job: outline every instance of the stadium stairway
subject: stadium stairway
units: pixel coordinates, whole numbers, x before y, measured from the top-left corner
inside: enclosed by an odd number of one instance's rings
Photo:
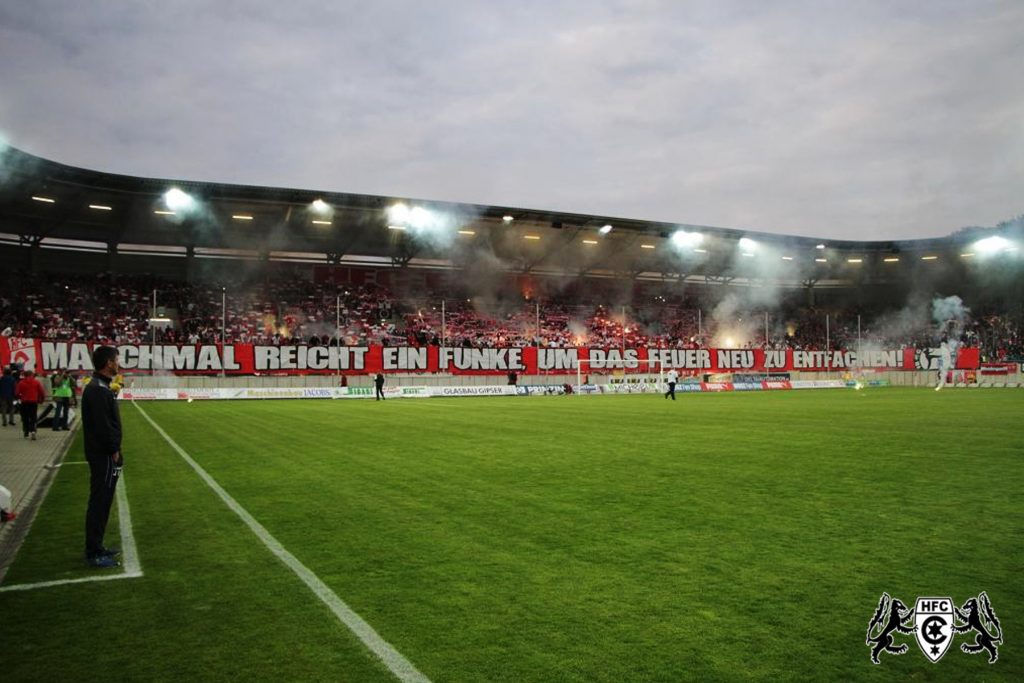
[[[12,495],[11,510],[18,513],[17,519],[0,524],[0,584],[14,558],[57,471],[78,428],[78,420],[73,420],[70,431],[54,431],[48,426],[39,426],[36,441],[23,438],[19,415],[16,426],[0,427],[0,484],[10,490]]]

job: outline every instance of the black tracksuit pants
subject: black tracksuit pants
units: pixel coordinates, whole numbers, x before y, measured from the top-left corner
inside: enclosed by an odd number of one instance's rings
[[[668,390],[665,394],[665,399],[670,397],[674,401],[675,399],[675,392],[676,382],[668,382]]]
[[[22,420],[23,432],[26,435],[36,431],[36,427],[38,404],[22,402],[20,405],[20,412]]]
[[[376,385],[376,391],[375,396],[376,400],[384,400],[383,385]]]
[[[110,511],[120,473],[120,469],[109,456],[101,456],[97,457],[87,456],[90,470],[90,493],[86,515],[86,558],[94,558],[104,550],[103,542]]]

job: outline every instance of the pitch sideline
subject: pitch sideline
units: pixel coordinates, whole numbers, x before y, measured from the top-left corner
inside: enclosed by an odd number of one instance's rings
[[[74,584],[137,578],[143,576],[131,520],[131,515],[126,492],[125,480],[123,473],[117,489],[116,496],[118,508],[119,528],[122,546],[123,572],[112,574],[101,574],[94,576],[34,583],[16,584],[0,587],[0,592],[25,591]]]
[[[267,549],[286,565],[334,614],[342,624],[352,632],[402,683],[432,683],[415,666],[383,638],[314,573],[286,549],[281,543],[229,494],[133,400],[132,404],[149,423],[197,474],[248,527],[257,536]]]

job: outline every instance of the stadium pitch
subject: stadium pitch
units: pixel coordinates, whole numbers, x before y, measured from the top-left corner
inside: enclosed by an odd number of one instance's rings
[[[683,395],[674,403],[656,396],[441,399],[393,401],[263,401],[123,404],[127,492],[141,576],[0,593],[2,680],[53,680],[397,680],[389,665],[245,519],[240,510],[426,679],[436,681],[931,680],[1024,680],[1024,598],[1022,390],[944,390],[890,389]],[[916,595],[950,595],[958,603],[985,590],[1007,633],[995,665],[953,649],[934,665],[907,639],[912,651],[871,664],[864,635],[883,591],[912,603]],[[80,561],[87,477],[79,435],[2,587],[96,576]],[[111,519],[109,544],[117,544],[118,521]]]

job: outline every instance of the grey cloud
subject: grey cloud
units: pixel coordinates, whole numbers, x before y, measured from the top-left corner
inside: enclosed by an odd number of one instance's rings
[[[26,3],[0,0],[0,129],[17,146],[68,163],[128,173],[512,205],[842,238],[940,236],[965,225],[990,225],[1022,212],[1019,187],[1024,176],[1024,93],[1017,82],[1024,67],[1024,5],[1014,0],[983,2],[560,2],[314,2]]]

